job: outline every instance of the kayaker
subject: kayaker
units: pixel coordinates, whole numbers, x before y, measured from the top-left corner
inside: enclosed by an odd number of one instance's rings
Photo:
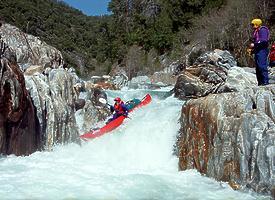
[[[115,112],[112,117],[113,118],[111,118],[106,122],[108,123],[112,121],[120,116],[124,115],[126,118],[128,115],[128,110],[124,103],[121,99],[120,97],[117,97],[113,100],[115,101],[114,106],[110,106],[110,109],[113,114],[114,110]]]

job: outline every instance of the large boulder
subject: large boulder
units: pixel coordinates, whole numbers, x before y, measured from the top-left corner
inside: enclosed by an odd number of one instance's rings
[[[256,84],[256,80],[253,75],[248,72],[245,73],[249,75],[240,74],[244,71],[237,68],[235,60],[231,54],[227,51],[217,50],[205,53],[196,59],[193,65],[185,68],[178,78],[174,88],[175,96],[181,99],[190,98],[196,98],[206,96],[212,93],[219,93],[233,91],[238,91],[243,88],[241,85],[247,86]]]
[[[111,82],[115,85],[116,88],[120,89],[125,86],[127,85],[129,79],[126,72],[124,68],[118,65],[118,66],[113,67],[110,73],[108,74],[112,77],[110,77]]]
[[[9,154],[22,155],[28,155],[36,151],[41,149],[41,129],[38,123],[38,118],[37,120],[35,109],[30,96],[27,90],[26,90],[24,77],[22,72],[17,64],[9,62],[9,60],[5,58],[1,58],[0,61],[0,153],[5,155]]]
[[[16,27],[8,24],[3,24],[0,28],[0,34],[3,40],[15,54],[15,58],[20,67],[24,70],[33,65],[39,65],[44,68],[48,66],[55,68],[63,64],[63,60],[62,55],[60,51],[53,47],[48,45],[37,37],[30,35],[26,34]]]
[[[240,91],[251,88],[257,86],[257,81],[255,73],[250,69],[249,70],[247,69],[235,66],[235,67],[230,68],[228,71],[227,77],[225,83],[220,86],[217,91],[217,93],[228,92],[236,91]]]
[[[256,87],[236,92],[217,94],[212,94],[202,98],[188,100],[182,108],[181,119],[181,128],[177,143],[177,151],[179,158],[179,166],[180,170],[192,169],[195,168],[200,172],[221,181],[229,182],[234,188],[251,188],[258,192],[270,194],[274,184],[275,170],[274,166],[275,160],[275,105],[274,101],[275,93],[275,87],[271,85],[266,87]]]
[[[79,135],[75,117],[74,112],[75,114],[78,97],[75,88],[75,77],[71,73],[66,70],[62,69],[51,69],[47,75],[43,74],[35,74],[32,76],[26,76],[26,84],[36,108],[37,113],[37,117],[39,121],[40,129],[42,130],[43,140],[43,145],[46,149],[50,149],[56,144],[64,144],[72,142],[76,142],[79,143]]]
[[[103,99],[107,100],[107,96],[105,92],[104,93],[101,89],[95,88],[84,94],[83,95],[86,102],[84,107],[76,112],[76,114],[77,122],[80,133],[84,133],[90,131],[90,129],[95,128],[99,126],[103,126],[104,121],[107,117],[111,115],[110,111],[106,104],[102,104],[99,100],[99,98],[103,98]]]

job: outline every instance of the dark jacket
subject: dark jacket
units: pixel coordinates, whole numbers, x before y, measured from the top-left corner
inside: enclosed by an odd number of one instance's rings
[[[126,115],[127,117],[128,113],[128,110],[124,103],[122,102],[120,103],[115,103],[113,107],[112,105],[110,108],[111,112],[115,111],[116,114],[121,115]]]

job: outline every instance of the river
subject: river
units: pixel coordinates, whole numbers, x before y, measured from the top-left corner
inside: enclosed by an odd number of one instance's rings
[[[83,142],[81,146],[74,144],[56,146],[53,151],[37,152],[29,156],[22,157],[10,156],[0,158],[0,199],[6,200],[26,199],[57,200],[55,199],[68,200],[161,200],[235,200],[268,199],[253,193],[235,191],[229,187],[227,183],[218,182],[213,179],[203,176],[195,170],[178,171],[178,159],[173,153],[173,148],[179,128],[178,120],[183,102],[172,97],[164,98],[165,93],[154,91],[152,103],[129,114],[130,118],[125,120],[124,124],[112,132],[89,142]],[[108,91],[108,100],[111,104],[114,96],[120,96],[125,100],[133,98],[141,98],[147,91],[143,90]]]

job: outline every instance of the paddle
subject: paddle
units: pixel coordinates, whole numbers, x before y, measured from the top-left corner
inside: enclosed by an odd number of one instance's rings
[[[107,105],[111,107],[112,105],[109,104],[106,99],[102,98],[99,98],[99,102],[101,102],[103,104]],[[124,116],[127,118],[132,119],[128,116]]]
[[[101,102],[103,104],[111,106],[107,101],[107,100],[103,98],[99,98],[99,102]]]

